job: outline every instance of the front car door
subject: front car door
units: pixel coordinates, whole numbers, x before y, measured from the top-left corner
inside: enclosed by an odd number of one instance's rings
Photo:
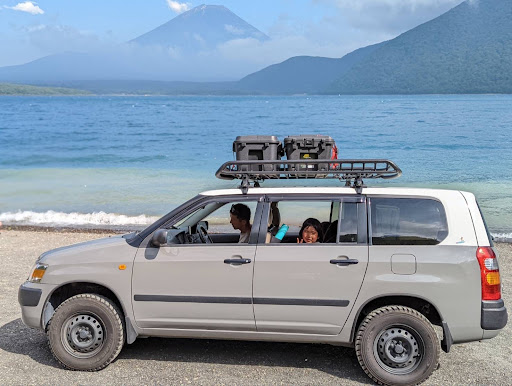
[[[269,218],[270,209],[277,205],[282,225],[287,223],[290,227],[282,242],[265,242],[261,235],[255,259],[253,293],[254,310],[257,330],[263,332],[298,333],[333,335],[339,334],[345,323],[356,299],[363,281],[368,261],[367,224],[365,198],[361,195],[342,197],[289,197],[269,196],[263,214],[260,232],[264,234]],[[298,229],[301,223],[308,217],[316,217],[326,229],[325,233],[334,234],[334,238],[321,243],[309,244],[297,243]]]
[[[196,207],[190,208],[165,226],[170,229],[174,224],[184,228],[203,219],[206,212],[210,231],[214,228],[221,229],[219,234],[210,234],[213,243],[196,243],[184,244],[172,243],[157,248],[152,246],[149,235],[137,252],[133,271],[132,288],[133,309],[137,325],[142,328],[165,329],[193,329],[255,331],[255,325],[252,301],[252,286],[253,264],[256,249],[257,233],[263,203],[260,197],[242,198],[244,204],[252,207],[251,220],[253,226],[250,242],[242,244],[238,243],[239,233],[235,234],[229,222],[229,208],[234,201],[240,202],[241,198],[232,199],[224,198],[212,198]],[[215,211],[207,210],[211,206]],[[237,264],[238,259],[244,264]]]

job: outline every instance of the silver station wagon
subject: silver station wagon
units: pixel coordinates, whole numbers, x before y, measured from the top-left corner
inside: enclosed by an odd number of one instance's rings
[[[116,358],[125,343],[130,345],[139,337],[203,338],[321,343],[354,347],[363,370],[376,382],[382,384],[417,384],[428,378],[437,367],[441,348],[448,353],[452,344],[494,338],[507,323],[507,312],[502,299],[497,255],[473,193],[458,191],[364,186],[362,179],[397,177],[402,173],[390,160],[338,160],[320,164],[316,160],[295,161],[235,161],[224,164],[216,174],[221,178],[242,180],[240,188],[204,192],[175,209],[141,232],[83,243],[50,251],[39,257],[28,279],[19,289],[22,318],[26,325],[46,331],[54,357],[67,369],[92,371],[104,368]],[[343,187],[258,187],[264,179],[305,179],[337,178],[348,183]]]

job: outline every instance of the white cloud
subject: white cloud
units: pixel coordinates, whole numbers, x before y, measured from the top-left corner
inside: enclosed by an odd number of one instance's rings
[[[190,4],[188,3],[181,3],[177,1],[167,0],[166,1],[170,9],[176,13],[182,13],[189,10],[190,8]]]
[[[339,7],[345,9],[361,10],[379,7],[390,9],[408,9],[412,11],[418,10],[424,8],[434,8],[441,7],[445,5],[449,5],[453,6],[464,1],[462,0],[413,0],[415,1],[407,0],[328,0],[328,2],[333,3]],[[324,0],[315,0],[315,2],[321,3],[326,1]]]
[[[243,64],[252,71],[258,70],[268,65],[281,62],[291,57],[301,55],[336,57],[340,57],[351,49],[360,47],[351,47],[347,49],[335,43],[324,42],[324,45],[303,36],[290,36],[262,42],[252,38],[240,39],[232,40],[222,45],[218,46],[216,54],[224,60],[228,62],[237,62],[242,69]],[[244,69],[247,75],[250,71]]]
[[[33,15],[42,14],[44,14],[44,12],[36,3],[29,1],[25,1],[27,2],[19,3],[17,5],[12,7],[4,6],[6,8],[18,11],[29,13]]]
[[[21,27],[20,32],[23,36],[26,42],[36,49],[44,55],[48,55],[61,52],[72,51],[86,52],[107,49],[116,44],[107,37],[101,38],[92,32],[79,30],[73,27],[65,25],[56,25],[34,24],[27,26]]]
[[[198,42],[201,44],[205,44],[206,43],[204,39],[200,34],[196,33],[194,35],[193,33],[193,38]]]
[[[463,2],[463,0],[313,0],[318,4],[325,4],[336,7],[339,12],[331,17],[339,20],[337,24],[348,25],[353,28],[359,30],[361,34],[373,33],[378,32],[382,34],[392,35],[396,35],[434,18]]]
[[[245,30],[232,25],[226,24],[225,23],[224,28],[225,30],[230,33],[234,35],[243,35],[245,32]]]

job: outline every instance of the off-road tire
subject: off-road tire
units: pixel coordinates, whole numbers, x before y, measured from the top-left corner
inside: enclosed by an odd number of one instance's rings
[[[51,351],[57,361],[64,367],[71,370],[90,371],[98,371],[109,365],[119,355],[125,340],[125,331],[122,320],[122,314],[117,306],[110,300],[102,296],[94,294],[79,294],[64,301],[56,310],[47,327],[47,334]]]
[[[371,379],[380,385],[416,385],[426,380],[438,366],[440,350],[439,340],[435,331],[431,324],[422,314],[415,310],[404,306],[393,305],[377,309],[372,312],[363,320],[358,329],[356,336],[355,347],[357,358],[362,368]]]

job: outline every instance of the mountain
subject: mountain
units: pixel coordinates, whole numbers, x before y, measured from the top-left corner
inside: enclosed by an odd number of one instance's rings
[[[217,50],[218,46],[238,39],[253,39],[264,41],[270,38],[240,18],[223,6],[209,5],[201,5],[176,17],[157,28],[132,40],[125,44],[88,53],[72,52],[55,54],[21,65],[0,68],[0,81],[51,85],[74,81],[126,80],[173,81],[203,81],[236,80],[258,68],[256,64],[235,59],[225,59]]]
[[[345,73],[341,75],[325,90],[330,93],[355,94],[399,94],[452,93],[512,93],[512,0],[471,0],[462,3],[446,13],[403,34],[381,46]]]
[[[122,56],[112,53],[105,52],[101,53],[73,53],[67,52],[44,57],[22,65],[4,67],[0,68],[0,81],[53,85],[60,82],[78,79],[109,79],[110,77],[121,78],[128,78],[138,73],[132,61],[123,60]],[[140,71],[140,76],[145,76],[144,72]]]
[[[358,49],[340,58],[335,59],[331,58],[302,56],[291,58],[281,63],[270,66],[245,77],[238,82],[238,88],[247,92],[278,94],[319,93],[326,89],[333,81],[376,50],[385,43],[380,43],[375,45]]]
[[[269,40],[269,37],[239,17],[224,6],[216,5],[205,5],[203,4],[179,15],[173,19],[151,31],[140,36],[132,40],[131,43],[147,46],[159,45],[161,46],[177,48],[181,50],[197,52],[206,49],[214,49],[219,45],[235,39],[243,39],[252,38],[261,41]]]

